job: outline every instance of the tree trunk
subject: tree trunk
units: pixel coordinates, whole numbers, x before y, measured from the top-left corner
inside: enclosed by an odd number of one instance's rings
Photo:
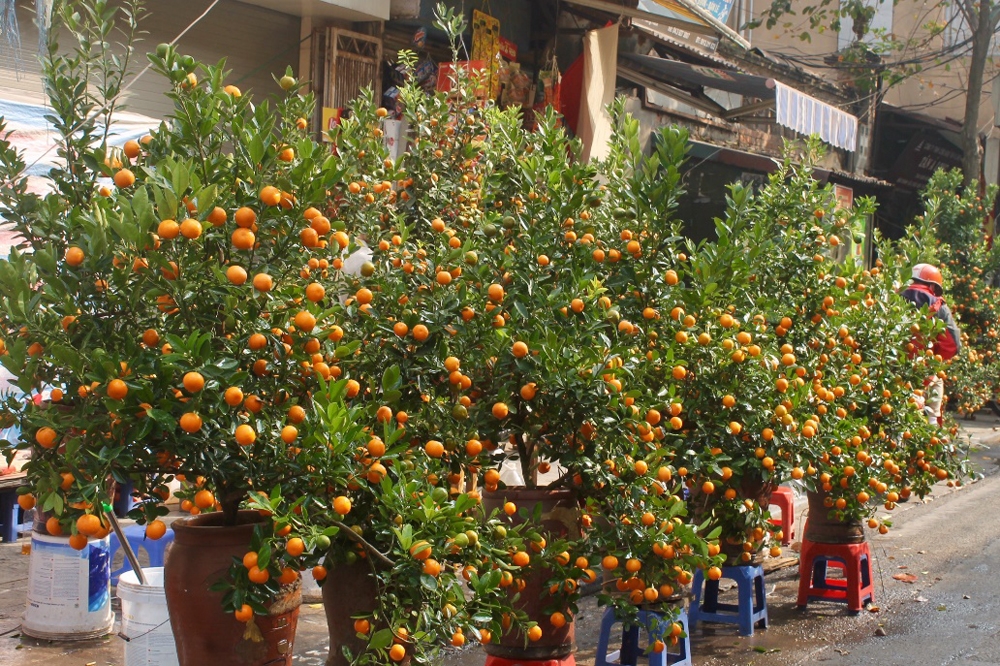
[[[961,134],[963,155],[963,180],[966,185],[973,180],[979,180],[980,172],[980,150],[978,132],[979,113],[982,96],[982,89],[986,62],[989,55],[995,21],[992,14],[990,0],[979,0],[976,16],[977,21],[970,27],[973,31],[968,83],[963,129]]]

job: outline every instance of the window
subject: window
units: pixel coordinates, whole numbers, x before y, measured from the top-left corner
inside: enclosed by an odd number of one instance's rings
[[[892,33],[893,21],[894,0],[865,0],[864,5],[875,8],[875,14],[872,19],[864,40],[869,43],[873,41],[877,32]],[[850,17],[842,17],[841,22],[841,28],[838,37],[838,49],[844,49],[855,41],[854,22]]]

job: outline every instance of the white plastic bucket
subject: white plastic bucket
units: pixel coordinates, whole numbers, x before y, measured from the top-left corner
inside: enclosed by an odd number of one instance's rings
[[[178,666],[178,659],[163,587],[163,567],[143,568],[148,585],[140,585],[134,571],[127,571],[120,576],[117,586],[117,595],[121,600],[121,612],[122,616],[120,637],[125,640],[124,655],[124,666]]]
[[[87,547],[77,551],[70,546],[68,537],[58,537],[32,532],[27,604],[21,629],[25,635],[48,640],[87,640],[111,633],[114,621],[110,600],[110,539],[89,539]]]

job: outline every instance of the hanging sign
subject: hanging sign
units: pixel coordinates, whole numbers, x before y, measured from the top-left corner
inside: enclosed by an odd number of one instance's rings
[[[328,131],[338,126],[341,120],[343,109],[339,108],[322,107],[322,137],[324,141],[331,141]]]
[[[471,60],[476,61],[483,61],[488,69],[487,82],[490,98],[495,99],[499,93],[500,85],[499,69],[500,41],[500,23],[498,19],[478,10],[473,11],[472,27],[473,35]]]

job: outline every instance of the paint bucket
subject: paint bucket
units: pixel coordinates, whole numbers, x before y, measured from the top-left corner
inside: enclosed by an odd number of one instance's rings
[[[103,636],[111,632],[114,622],[110,599],[110,547],[108,538],[88,540],[88,544],[83,550],[75,550],[70,546],[68,537],[47,535],[32,531],[27,601],[27,605],[21,629],[24,634],[36,638],[48,640],[85,640]]]
[[[134,571],[127,571],[120,576],[117,587],[117,595],[121,600],[121,629],[119,636],[125,641],[124,656],[124,666],[178,666],[178,660],[175,642],[170,622],[163,585],[163,567],[143,568],[147,585],[141,585]]]

